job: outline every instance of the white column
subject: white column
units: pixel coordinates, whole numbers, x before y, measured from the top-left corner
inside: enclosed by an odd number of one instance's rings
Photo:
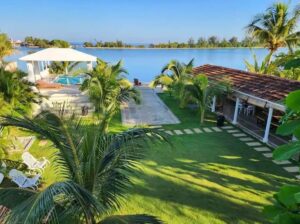
[[[214,96],[212,100],[211,111],[211,112],[215,112],[216,110],[216,96]]]
[[[237,96],[236,101],[235,109],[234,113],[233,124],[237,124],[238,112],[239,108],[240,100]]]
[[[87,65],[87,69],[88,71],[92,71],[93,69],[93,62],[91,61],[92,62],[88,62]]]
[[[268,114],[267,123],[265,129],[265,131],[263,141],[265,143],[267,143],[269,139],[269,135],[271,124],[273,113],[273,108],[271,107],[270,106]]]
[[[27,62],[27,66],[28,76],[27,80],[30,82],[31,82],[35,83],[36,79],[35,81],[34,71],[33,64],[32,62]]]

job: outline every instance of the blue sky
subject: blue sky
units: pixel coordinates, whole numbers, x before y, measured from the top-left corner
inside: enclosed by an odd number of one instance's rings
[[[8,33],[13,39],[22,39],[26,36],[32,36],[50,39],[58,38],[70,41],[85,41],[102,40],[106,41],[119,39],[129,43],[140,43],[161,42],[170,40],[175,41],[185,41],[190,37],[196,39],[200,36],[206,36],[215,35],[228,38],[232,36],[243,37],[245,33],[244,28],[250,21],[253,16],[263,11],[275,1],[273,0],[38,0],[10,0],[1,2],[0,27],[0,31]],[[295,6],[296,0],[291,0],[291,5]]]

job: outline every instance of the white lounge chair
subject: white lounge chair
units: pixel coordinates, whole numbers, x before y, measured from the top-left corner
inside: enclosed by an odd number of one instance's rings
[[[24,152],[22,155],[22,158],[25,164],[28,166],[29,170],[33,170],[34,171],[36,170],[42,172],[48,163],[49,164],[51,163],[44,157],[43,156],[42,160],[38,160],[28,152]]]
[[[4,178],[4,176],[1,172],[0,174],[0,184],[1,184]]]
[[[14,169],[12,169],[9,173],[9,177],[10,177],[12,181],[18,185],[18,187],[23,188],[28,188],[37,189],[39,183],[40,175],[38,174],[31,178],[29,178],[22,172],[18,170]]]

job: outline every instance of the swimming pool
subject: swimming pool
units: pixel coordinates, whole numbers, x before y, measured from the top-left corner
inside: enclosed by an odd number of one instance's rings
[[[82,74],[80,75],[75,76],[65,75],[61,75],[56,78],[55,78],[54,82],[57,83],[59,83],[65,85],[79,85],[83,83],[83,82],[87,77],[86,75]]]

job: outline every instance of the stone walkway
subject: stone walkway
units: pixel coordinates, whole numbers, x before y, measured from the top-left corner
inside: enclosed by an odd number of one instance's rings
[[[197,134],[219,132],[226,132],[230,134],[234,137],[237,138],[251,148],[256,151],[260,153],[265,157],[271,160],[273,156],[272,151],[269,147],[251,137],[252,137],[242,132],[238,129],[233,126],[229,125],[231,126],[225,126],[221,128],[215,127],[209,127],[184,129],[180,130],[179,129],[173,130],[167,130],[161,129],[159,130],[163,131],[169,135],[184,135]],[[300,179],[299,167],[297,166],[292,165],[292,163],[288,160],[280,161],[272,160],[273,163],[280,166],[286,171],[290,173],[295,175],[295,178]]]
[[[169,109],[162,101],[157,95],[154,90],[148,87],[138,87],[141,93],[141,97],[142,101],[141,104],[136,104],[132,101],[123,104],[121,108],[122,119],[122,123],[128,125],[152,125],[173,124],[177,124],[181,122],[178,119]]]

